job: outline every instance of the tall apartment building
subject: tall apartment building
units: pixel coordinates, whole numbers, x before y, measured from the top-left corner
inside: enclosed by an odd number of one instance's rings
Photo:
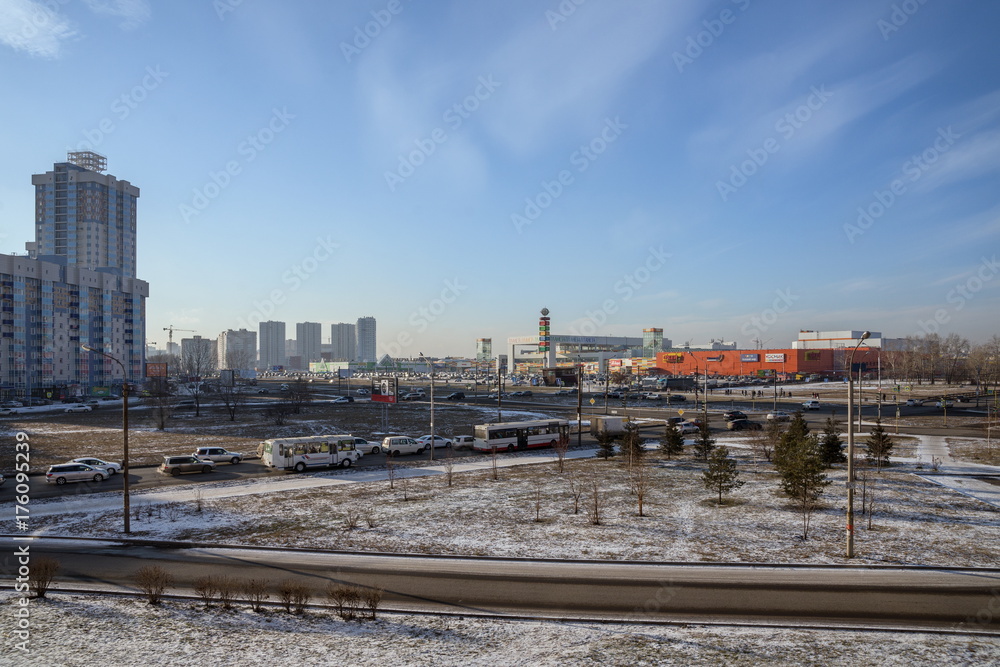
[[[357,347],[357,360],[363,362],[373,362],[377,361],[376,354],[376,321],[374,317],[370,316],[366,316],[358,319],[356,325]]]
[[[312,361],[321,361],[322,327],[321,323],[306,322],[296,324],[296,355],[300,357],[304,368],[308,368],[308,363]]]
[[[266,371],[275,366],[284,366],[286,362],[285,345],[285,322],[268,321],[259,323],[259,359],[257,367]]]
[[[340,361],[356,361],[357,349],[356,325],[347,323],[331,324],[331,360]]]
[[[181,362],[184,372],[194,375],[206,375],[217,370],[218,366],[216,341],[196,335],[190,338],[181,339]]]
[[[6,398],[31,396],[47,398],[94,393],[118,393],[123,379],[138,384],[144,377],[145,301],[149,292],[148,284],[136,278],[136,205],[139,189],[104,172],[107,159],[90,151],[70,153],[67,161],[54,164],[52,171],[31,176],[35,191],[35,240],[26,243],[27,256],[0,255],[0,391]],[[115,360],[81,349],[83,345],[109,354],[123,365],[126,377]]]
[[[245,370],[251,370],[256,367],[257,355],[257,332],[242,329],[238,330],[228,330],[221,333],[217,340],[217,355],[220,369]]]

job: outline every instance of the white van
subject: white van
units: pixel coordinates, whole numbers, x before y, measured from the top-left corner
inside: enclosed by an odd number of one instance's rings
[[[808,400],[801,404],[804,410],[816,410],[820,409],[820,402],[817,400]]]
[[[473,449],[474,437],[469,435],[452,436],[452,449]]]
[[[426,446],[409,437],[403,436],[391,436],[384,438],[381,449],[389,456],[397,456],[403,454],[420,454],[425,451]]]

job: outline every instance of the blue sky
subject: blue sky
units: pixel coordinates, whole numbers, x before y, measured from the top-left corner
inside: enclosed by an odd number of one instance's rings
[[[894,338],[936,331],[982,340],[998,332],[1000,219],[1000,54],[995,46],[1000,4],[987,0],[803,3],[744,0],[481,2],[422,1],[328,2],[238,0],[156,3],[139,0],[0,0],[0,88],[3,92],[0,175],[0,252],[22,252],[33,235],[33,173],[43,173],[72,149],[93,149],[107,156],[109,172],[141,187],[138,276],[149,282],[147,340],[164,343],[168,324],[209,336],[267,319],[302,321],[335,322],[377,317],[380,352],[473,355],[476,338],[532,334],[541,307],[550,308],[554,333],[639,336],[643,327],[658,326],[676,343],[734,339],[742,346],[787,346],[800,329],[872,329]]]

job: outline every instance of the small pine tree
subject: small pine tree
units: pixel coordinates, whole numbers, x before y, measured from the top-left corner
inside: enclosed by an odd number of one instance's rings
[[[781,489],[796,502],[802,514],[803,540],[807,539],[811,516],[824,489],[831,482],[825,477],[818,438],[809,435],[795,438],[783,438],[785,450],[782,456],[782,464],[779,469],[781,476]]]
[[[774,455],[774,463],[776,467],[780,472],[785,464],[784,460],[788,455],[800,441],[808,436],[810,430],[801,412],[796,412],[789,424],[787,429],[782,433],[775,446]]]
[[[599,448],[597,455],[602,458],[607,459],[614,456],[614,446],[616,438],[614,435],[607,432],[602,432],[597,435],[597,437]]]
[[[886,432],[879,419],[877,419],[876,424],[866,442],[868,460],[875,466],[877,472],[881,471],[882,467],[890,465],[890,456],[893,445],[894,444],[890,435]]]
[[[684,441],[683,436],[675,423],[668,420],[666,423],[665,436],[660,442],[660,451],[669,459],[673,455],[683,453]]]
[[[825,467],[828,468],[837,463],[841,463],[846,461],[846,457],[843,450],[844,444],[840,437],[840,425],[831,417],[827,418],[820,443],[821,451],[821,459]]]
[[[738,479],[739,474],[736,461],[729,457],[728,449],[724,446],[720,446],[712,451],[708,458],[708,467],[703,473],[703,480],[705,487],[718,493],[718,504],[722,504],[722,496],[744,485],[744,481]]]
[[[708,461],[709,455],[714,447],[716,441],[711,436],[709,427],[707,421],[700,424],[698,436],[695,440],[695,450],[698,456],[704,461]]]

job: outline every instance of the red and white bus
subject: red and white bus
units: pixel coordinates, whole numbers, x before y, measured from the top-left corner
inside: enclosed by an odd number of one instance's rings
[[[567,420],[548,419],[530,421],[497,423],[474,426],[474,436],[473,449],[481,452],[504,451],[512,451],[551,446],[555,446],[560,441],[569,442],[569,425]]]

